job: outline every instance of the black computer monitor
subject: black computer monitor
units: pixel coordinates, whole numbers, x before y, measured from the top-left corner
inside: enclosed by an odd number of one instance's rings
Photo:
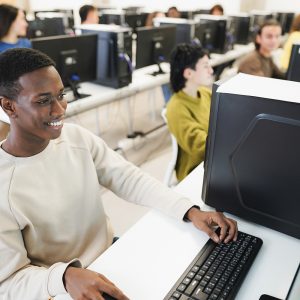
[[[73,91],[75,98],[82,98],[87,95],[79,94],[77,90],[79,82],[88,81],[92,81],[96,79],[97,53],[97,34],[88,34],[90,35],[70,36],[62,36],[42,38],[32,39],[32,47],[46,54],[55,61],[57,69],[65,86],[70,87]]]
[[[53,17],[55,18],[36,19],[28,22],[27,35],[28,38],[35,38],[53,36],[62,35],[66,34],[66,32],[63,18],[59,18]]]
[[[300,220],[299,216],[300,206],[300,191],[299,187],[300,175],[299,155],[300,151],[300,99],[298,95],[300,84],[283,80],[260,77],[242,74],[238,74],[223,85],[217,82],[213,87],[213,91],[208,134],[206,146],[205,168],[202,197],[205,203],[215,208],[219,211],[225,211],[293,236],[300,239]]]
[[[201,46],[211,53],[225,53],[227,50],[227,19],[223,17],[211,16],[198,15],[194,17],[198,24],[195,28],[195,38],[199,39]]]
[[[235,44],[248,44],[250,41],[249,31],[250,29],[250,21],[251,19],[249,15],[232,15],[229,17],[230,21],[229,29],[229,33],[232,37],[234,45]]]
[[[286,76],[287,80],[295,81],[300,82],[300,44],[294,44],[292,47],[292,49],[289,64]]]
[[[256,34],[263,23],[265,23],[268,19],[272,19],[274,17],[273,14],[269,13],[259,12],[251,12],[251,16],[250,29],[250,37],[252,41],[253,41],[256,35]]]
[[[148,14],[146,13],[141,13],[135,12],[137,13],[131,12],[126,12],[125,17],[125,25],[130,27],[134,30],[132,31],[136,31],[136,28],[140,27],[144,27],[146,23],[146,21]]]
[[[280,24],[282,28],[282,34],[288,33],[290,30],[294,17],[295,14],[292,12],[280,12],[276,13],[276,18],[277,20]]]
[[[157,64],[159,67],[159,72],[161,73],[160,63],[169,61],[171,53],[176,44],[176,26],[163,26],[161,27],[155,27],[151,28],[145,27],[137,28],[137,35],[136,58],[136,69],[151,65]]]

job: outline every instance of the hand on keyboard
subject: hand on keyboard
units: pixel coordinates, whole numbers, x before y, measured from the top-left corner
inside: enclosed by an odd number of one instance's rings
[[[237,222],[229,218],[225,217],[222,213],[218,212],[205,212],[198,209],[199,208],[192,207],[187,214],[187,218],[193,223],[195,227],[207,233],[210,238],[217,243],[221,243],[222,242],[226,243],[232,240],[236,241],[238,232],[237,226]],[[214,226],[218,226],[221,228],[220,235],[216,234]]]

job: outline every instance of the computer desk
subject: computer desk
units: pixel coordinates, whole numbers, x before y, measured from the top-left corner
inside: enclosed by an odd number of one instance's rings
[[[167,293],[208,239],[204,233],[194,228],[192,224],[178,221],[166,216],[159,212],[151,210],[132,227],[114,244],[89,266],[89,269],[99,272],[105,275],[124,291],[131,300],[162,300]],[[300,240],[275,231],[266,227],[249,222],[233,216],[238,222],[239,230],[255,235],[263,239],[263,245],[237,295],[236,300],[258,300],[261,294],[270,294],[281,299],[285,298],[300,260]],[[176,191],[190,198],[204,210],[212,210],[212,208],[204,205],[201,198],[203,171],[204,166],[200,165],[176,187]],[[69,300],[70,296],[57,296],[54,300]]]
[[[128,115],[128,134],[133,133],[132,114],[130,110],[130,99],[139,93],[147,90],[151,92],[153,89],[169,82],[170,65],[166,63],[162,63],[162,68],[165,73],[154,76],[150,74],[157,70],[157,66],[151,66],[140,69],[133,72],[132,83],[127,86],[117,89],[102,86],[94,83],[88,82],[82,83],[79,92],[90,95],[90,96],[69,103],[66,112],[66,116],[70,117],[84,112],[122,99],[126,100],[127,106],[126,104]],[[211,54],[211,62],[212,68],[235,60],[250,52],[254,49],[253,43],[246,45],[235,45],[234,49],[229,51],[224,54]]]

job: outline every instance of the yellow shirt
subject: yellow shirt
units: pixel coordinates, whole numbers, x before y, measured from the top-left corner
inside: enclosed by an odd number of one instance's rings
[[[300,42],[300,31],[295,31],[290,34],[284,46],[283,51],[280,62],[282,69],[287,70],[288,68],[291,52],[293,44]]]
[[[211,92],[208,88],[201,87],[199,90],[199,98],[195,98],[188,95],[181,90],[172,96],[167,106],[167,117],[169,130],[176,138],[179,148],[178,156],[176,166],[176,175],[178,180],[181,180],[185,177],[197,166],[204,160],[205,148],[206,140],[207,136],[211,101]]]

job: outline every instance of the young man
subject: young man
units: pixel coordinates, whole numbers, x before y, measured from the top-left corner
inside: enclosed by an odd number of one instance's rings
[[[206,87],[212,85],[213,71],[210,65],[209,58],[207,54],[200,46],[196,45],[181,44],[176,47],[171,56],[171,72],[170,79],[174,94],[171,98],[167,106],[167,117],[169,130],[175,137],[179,147],[179,151],[176,166],[176,175],[178,180],[182,180],[185,177],[197,166],[204,160],[205,146],[207,136],[211,98],[211,90]]]
[[[283,79],[285,78],[285,74],[279,70],[279,69],[275,64],[272,58],[272,52],[278,48],[280,44],[281,30],[281,26],[276,20],[270,19],[265,22],[260,28],[257,33],[255,39],[255,50],[247,55],[240,61],[238,71],[241,72],[253,75],[276,78]]]
[[[97,9],[94,6],[90,5],[84,5],[79,9],[79,13],[81,20],[81,24],[98,24],[99,22],[99,17]]]
[[[83,128],[69,124],[63,124],[67,103],[64,97],[64,87],[52,60],[42,53],[32,49],[12,49],[0,54],[0,102],[3,109],[10,118],[11,130],[6,140],[0,144],[0,258],[0,298],[4,300],[35,299],[41,300],[68,292],[73,299],[103,299],[102,294],[104,292],[120,300],[128,299],[115,285],[102,275],[85,268],[112,244],[113,235],[109,221],[104,211],[98,185],[103,185],[125,199],[138,204],[154,207],[180,220],[189,220],[198,228],[204,231],[217,242],[227,242],[237,237],[237,229],[236,222],[217,212],[203,212],[188,199],[177,194],[142,172],[106,146],[102,140]],[[221,227],[220,237],[213,230],[214,223]]]

